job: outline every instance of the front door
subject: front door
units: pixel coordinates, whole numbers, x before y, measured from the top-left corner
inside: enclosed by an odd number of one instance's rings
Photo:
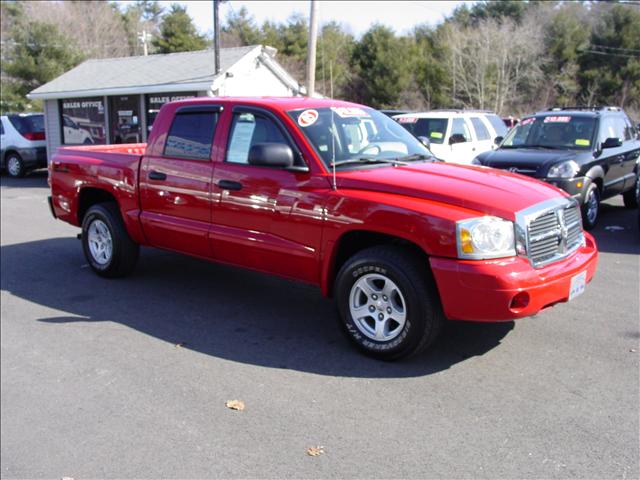
[[[297,148],[274,114],[254,108],[236,107],[233,111],[227,144],[225,162],[218,162],[214,172],[213,187],[214,194],[218,200],[214,207],[211,233],[212,249],[217,260],[315,283],[319,282],[318,251],[321,241],[324,196],[314,192],[329,187],[322,179],[305,172],[296,172],[281,168],[248,165],[248,150],[254,145],[262,143],[283,143],[289,145],[297,153]],[[296,154],[298,165],[303,166],[302,157]]]
[[[220,108],[211,106],[185,107],[177,111],[162,151],[153,151],[151,155],[145,157],[140,173],[141,222],[146,237],[151,245],[158,247],[205,257],[212,257],[208,234],[211,220],[211,182],[214,166],[212,159],[212,149]]]
[[[445,160],[449,162],[470,164],[477,154],[476,151],[476,145],[472,138],[470,126],[464,118],[453,118],[451,124],[451,130],[448,139],[449,150],[448,155]]]

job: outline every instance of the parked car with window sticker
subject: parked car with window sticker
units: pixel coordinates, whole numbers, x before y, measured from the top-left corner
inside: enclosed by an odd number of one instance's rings
[[[596,271],[597,251],[593,238],[582,230],[578,204],[557,188],[513,174],[474,166],[439,163],[417,138],[383,113],[361,105],[329,99],[301,98],[196,98],[163,105],[146,144],[60,147],[50,166],[51,191],[50,206],[55,217],[82,228],[81,241],[88,264],[99,276],[120,277],[133,272],[141,245],[148,245],[318,285],[325,296],[334,296],[344,332],[363,352],[379,358],[394,359],[417,353],[434,342],[446,318],[479,321],[508,321],[534,314],[557,303],[569,301],[582,294]]]
[[[583,222],[586,229],[594,228],[599,217],[601,200],[617,195],[622,193],[625,206],[635,209],[638,205],[635,193],[638,179],[640,156],[640,141],[637,130],[624,112],[617,107],[579,108],[572,107],[545,111],[526,117],[510,131],[497,150],[479,155],[475,162],[482,165],[511,171],[545,181],[568,192],[581,205]]]
[[[0,117],[0,168],[5,170],[11,177],[23,177],[28,171],[47,166],[47,160],[44,121],[44,115],[40,113],[29,113],[25,114],[11,114]]]
[[[496,115],[490,112],[482,111],[462,110],[464,111],[432,111],[397,115],[392,117],[406,129],[425,143],[437,158],[446,162],[470,164],[478,154],[495,148],[496,144],[495,139],[506,135],[507,129],[503,121]]]

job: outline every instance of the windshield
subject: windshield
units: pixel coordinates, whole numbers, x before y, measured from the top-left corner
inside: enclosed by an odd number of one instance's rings
[[[289,115],[296,123],[327,166],[340,163],[354,165],[350,161],[364,160],[379,161],[384,164],[384,160],[407,159],[433,158],[429,150],[414,137],[393,120],[380,112],[369,108],[353,107],[333,107],[331,108],[303,109],[288,111]]]
[[[592,144],[595,127],[595,119],[590,117],[565,115],[550,115],[542,117],[530,117],[524,119],[508,133],[500,148],[536,147],[570,149],[589,149]]]
[[[429,139],[431,143],[443,144],[448,124],[448,118],[428,118],[406,117],[398,117],[397,120],[403,127],[417,137],[423,136]]]

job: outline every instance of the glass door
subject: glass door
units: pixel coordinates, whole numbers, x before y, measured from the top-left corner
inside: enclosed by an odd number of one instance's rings
[[[111,142],[116,144],[123,143],[140,143],[142,139],[140,124],[140,97],[137,95],[128,95],[126,96],[115,96],[109,98],[110,112],[110,124]]]

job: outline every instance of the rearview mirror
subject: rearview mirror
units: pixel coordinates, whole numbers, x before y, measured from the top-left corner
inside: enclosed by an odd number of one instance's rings
[[[262,143],[253,145],[249,150],[248,163],[251,165],[288,168],[294,165],[294,155],[292,149],[287,145],[280,143]]]
[[[504,137],[500,136],[497,136],[494,140],[494,144],[497,145],[498,145],[503,141]]]
[[[428,137],[424,136],[419,136],[417,137],[424,146],[428,149],[430,149],[431,142],[430,141]]]
[[[452,145],[459,143],[463,143],[467,141],[463,134],[453,134],[449,139],[449,144]]]
[[[620,138],[610,137],[605,140],[602,144],[601,148],[603,149],[610,148],[616,148],[622,146],[622,142]]]

